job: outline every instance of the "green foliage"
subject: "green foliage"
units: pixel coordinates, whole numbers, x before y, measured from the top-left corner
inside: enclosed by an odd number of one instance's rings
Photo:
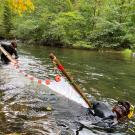
[[[118,25],[110,25],[110,26],[108,25],[106,29],[105,27],[102,31],[97,30],[99,31],[94,31],[90,34],[89,38],[89,42],[90,41],[94,44],[96,48],[115,48],[113,49],[120,48],[131,48],[132,43],[126,32],[123,28]],[[108,27],[109,26],[109,29]]]
[[[80,12],[68,12],[64,13],[61,13],[57,15],[54,19],[49,22],[50,25],[48,26],[49,31],[44,31],[43,38],[45,38],[49,40],[53,41],[53,40],[58,42],[59,43],[64,45],[68,45],[75,42],[75,41],[80,40],[82,36],[83,30],[82,28],[85,26],[84,19],[79,13]]]
[[[13,31],[14,35],[15,35],[24,40],[32,39],[36,40],[40,39],[40,35],[38,34],[40,34],[40,30],[38,22],[35,20],[26,20],[25,22],[19,25],[18,24],[17,31]]]
[[[4,4],[3,17],[3,26],[2,24],[4,31],[4,33],[5,37],[10,38],[12,36],[11,33],[10,33],[13,28],[12,19],[12,15],[10,7],[7,0],[5,0]]]
[[[73,48],[87,49],[94,49],[94,45],[93,47],[89,42],[81,41],[77,41],[74,45],[73,43]]]
[[[15,14],[13,18],[14,30],[12,26],[12,21],[11,14],[7,6],[5,4],[4,9],[0,8],[3,12],[5,18],[2,24],[0,20],[0,26],[4,25],[5,33],[9,33],[14,35],[19,38],[25,40],[29,40],[33,42],[39,42],[46,45],[63,47],[64,46],[68,47],[83,48],[89,48],[87,49],[96,48],[112,48],[116,49],[123,48],[129,48],[134,49],[135,47],[135,0],[77,0],[79,1],[73,0],[40,0],[36,1],[33,1],[35,8],[34,12],[30,13],[25,13],[20,17]],[[0,35],[3,31],[0,27]]]
[[[4,32],[3,27],[3,23],[1,18],[0,21],[0,38],[3,38]],[[0,4],[0,18],[4,17],[3,16],[3,6],[4,5]]]
[[[125,59],[130,59],[132,55],[132,50],[128,49],[124,49],[122,52],[122,57],[123,55]]]

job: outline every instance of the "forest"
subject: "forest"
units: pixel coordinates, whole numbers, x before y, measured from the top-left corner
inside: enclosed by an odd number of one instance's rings
[[[124,48],[135,49],[135,0],[48,0],[33,0],[34,10],[32,11],[27,10],[24,14],[14,12],[10,5],[6,1],[0,0],[0,39],[11,39],[15,38],[20,40],[29,44],[34,44],[51,46],[60,47],[74,48],[97,49],[122,49]]]

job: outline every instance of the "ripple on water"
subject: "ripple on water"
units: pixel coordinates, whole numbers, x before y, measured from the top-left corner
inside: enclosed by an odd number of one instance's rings
[[[98,129],[90,126],[92,122],[96,119],[88,115],[88,111],[81,107],[60,96],[55,93],[48,92],[43,86],[37,88],[37,84],[31,84],[31,82],[19,74],[10,69],[10,67],[6,66],[1,68],[0,73],[0,89],[2,90],[0,106],[0,131],[4,134],[15,132],[24,133],[30,135],[55,135],[61,132],[61,135],[75,135],[77,127],[74,123],[75,121],[84,123],[88,127],[79,132],[79,135],[87,135],[91,134],[95,135],[100,134],[107,135],[106,131]],[[22,62],[24,62],[22,69],[29,73],[36,73],[36,76],[46,78],[48,75],[43,73],[50,69],[49,73],[53,78],[54,74],[54,70],[51,66],[43,67],[40,61],[33,58],[26,56],[28,57],[23,57]],[[98,74],[94,72],[90,72],[90,74],[86,74],[96,78],[103,77],[103,74]],[[91,88],[91,91],[96,95],[101,96],[97,89]],[[124,134],[123,131],[117,131],[112,133],[116,135],[120,132],[120,134]],[[52,108],[52,111],[48,111],[47,108],[50,104]],[[85,83],[85,80],[79,80],[80,82]],[[91,68],[91,70],[95,70],[95,68]],[[36,69],[34,68],[39,67]]]
[[[15,132],[24,133],[33,135],[40,134],[44,134],[48,135],[53,134],[55,135],[59,130],[55,122],[54,116],[53,118],[52,113],[48,112],[46,108],[47,106],[46,102],[44,102],[44,100],[39,99],[36,95],[32,93],[32,89],[34,91],[29,80],[27,80],[22,76],[16,73],[14,74],[12,70],[10,73],[10,67],[9,70],[7,66],[3,69],[3,73],[1,69],[0,71],[1,75],[0,80],[4,80],[5,74],[6,72],[6,81],[1,81],[0,84],[3,84],[1,85],[0,86],[1,92],[4,93],[1,98],[2,102],[0,105],[0,125],[2,125],[0,129],[0,133],[5,134]]]

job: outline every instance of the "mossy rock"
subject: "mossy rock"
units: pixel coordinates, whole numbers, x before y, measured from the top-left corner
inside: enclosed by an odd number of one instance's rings
[[[124,49],[122,52],[123,57],[126,59],[130,59],[132,55],[133,51],[132,53],[132,50],[128,49]]]

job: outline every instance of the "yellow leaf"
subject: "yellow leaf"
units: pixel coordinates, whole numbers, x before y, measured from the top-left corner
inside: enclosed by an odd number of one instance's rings
[[[12,10],[15,12],[17,11],[17,12],[21,17],[22,13],[24,13],[26,11],[33,11],[34,10],[34,6],[31,0],[8,0]]]

